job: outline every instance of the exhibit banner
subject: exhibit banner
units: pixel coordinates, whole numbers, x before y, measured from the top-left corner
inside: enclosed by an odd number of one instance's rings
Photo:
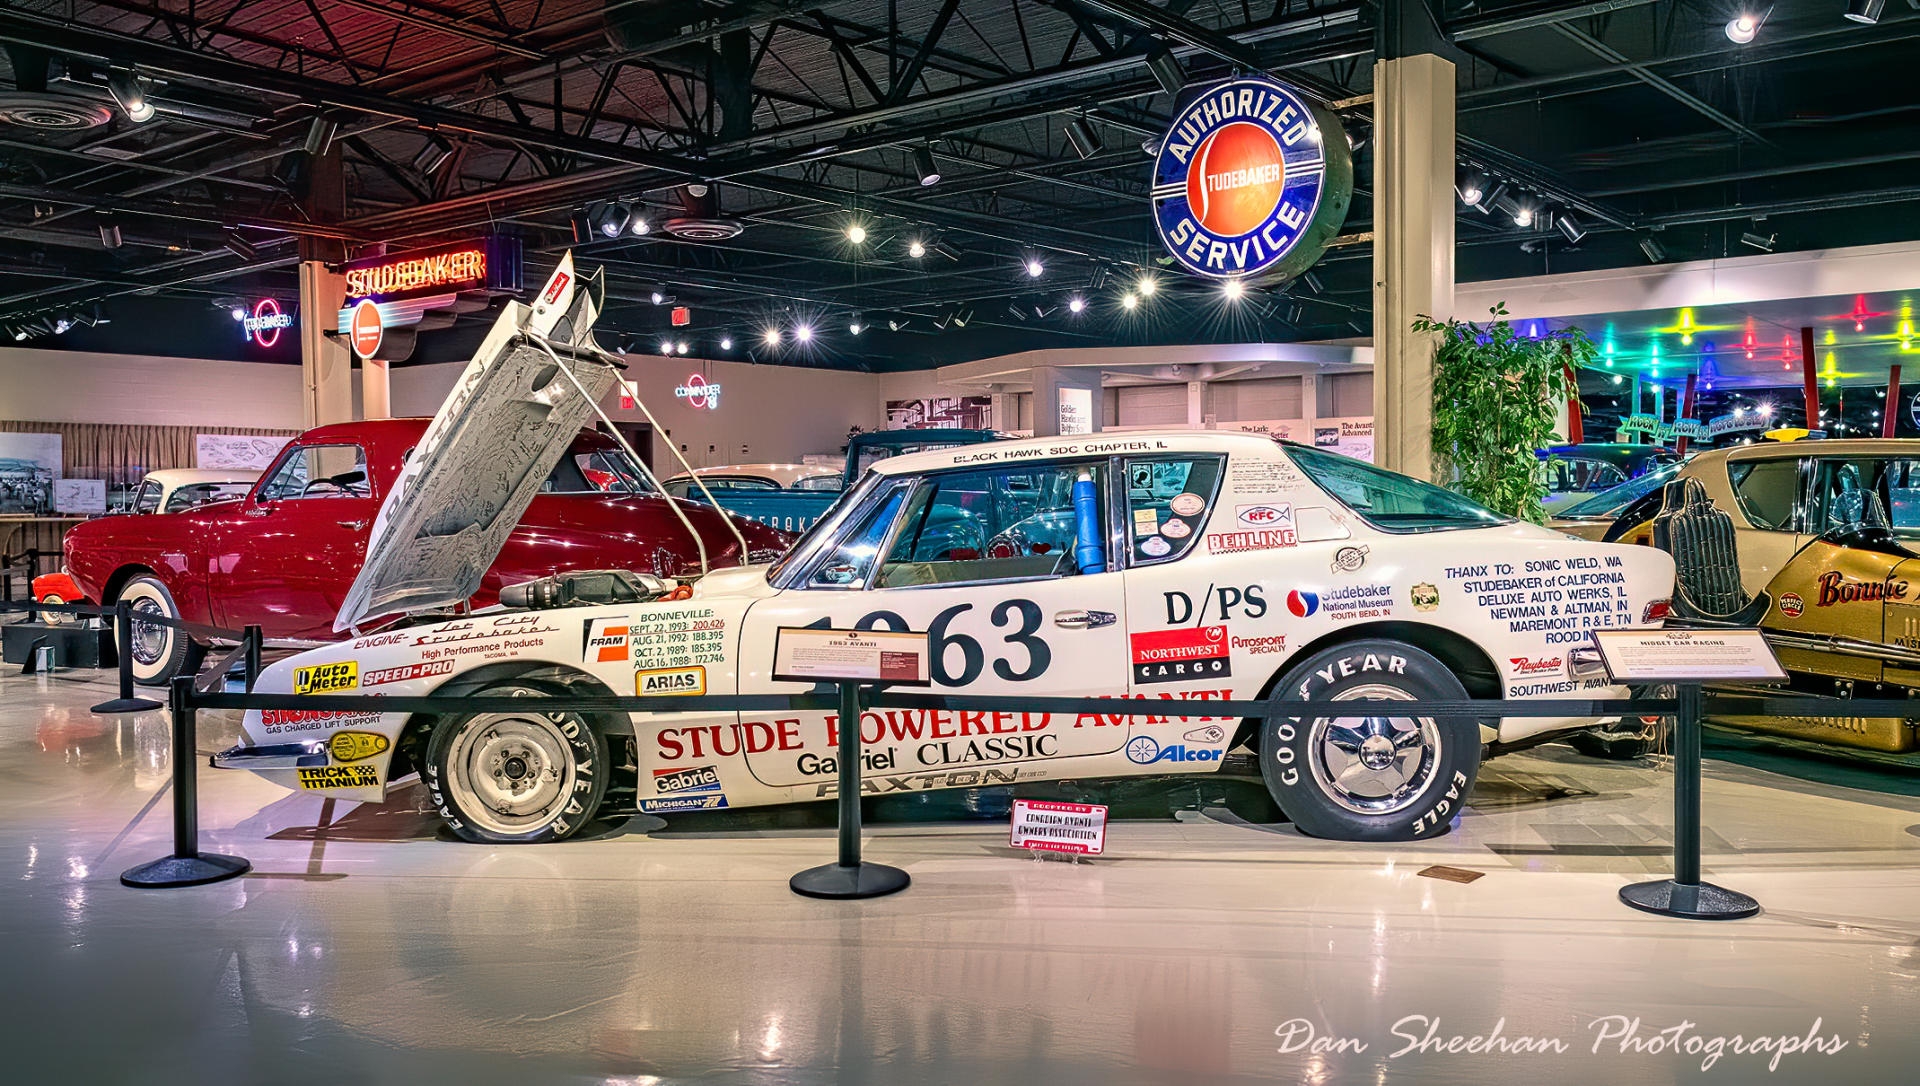
[[[1214,423],[1213,430],[1264,434],[1277,441],[1289,441],[1313,446],[1371,463],[1374,457],[1373,416],[1360,416],[1301,420],[1255,420]]]
[[[887,429],[953,428],[986,429],[992,426],[992,396],[966,396],[894,400],[886,401]]]
[[[1103,852],[1108,806],[1100,805],[1017,799],[1013,801],[1009,842],[1014,848],[1099,856]]]
[[[931,685],[928,635],[924,633],[875,630],[841,630],[782,626],[776,633],[773,678],[778,681],[819,682],[852,681],[924,686]]]
[[[195,467],[205,469],[243,469],[264,470],[269,467],[292,437],[286,436],[195,434]]]
[[[1058,389],[1058,435],[1063,436],[1093,433],[1093,393],[1091,389],[1062,387]]]

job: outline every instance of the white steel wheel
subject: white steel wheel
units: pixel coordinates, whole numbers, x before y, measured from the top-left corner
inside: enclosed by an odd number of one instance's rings
[[[531,843],[564,840],[591,820],[604,797],[610,773],[607,742],[592,720],[579,714],[539,712],[531,706],[527,711],[471,714],[449,718],[434,727],[428,742],[425,778],[439,813],[457,836],[476,843]],[[514,684],[504,684],[473,693],[474,697],[540,697],[548,692]]]
[[[131,653],[133,681],[143,686],[165,686],[177,675],[187,672],[198,662],[203,650],[181,629],[141,620],[148,616],[178,619],[181,613],[166,586],[153,576],[140,576],[120,588],[119,598],[131,604],[131,646],[118,645],[118,628],[115,624],[116,652]]]
[[[66,625],[75,623],[81,616],[65,612],[41,612],[39,616],[41,622],[51,625]],[[55,592],[47,592],[40,596],[37,601],[42,604],[53,605],[63,605],[73,602],[65,599]]]

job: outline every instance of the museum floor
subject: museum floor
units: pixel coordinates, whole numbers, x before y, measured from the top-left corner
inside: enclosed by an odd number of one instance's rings
[[[869,826],[867,856],[908,869],[914,885],[889,899],[832,903],[793,896],[787,876],[832,857],[831,829],[764,830],[637,818],[584,842],[496,850],[439,839],[410,792],[383,809],[290,795],[243,773],[201,772],[204,848],[247,856],[254,874],[209,887],[137,891],[119,885],[119,872],[170,850],[166,721],[158,712],[116,720],[86,712],[112,688],[91,673],[28,677],[0,675],[1,1032],[8,1084],[846,1083],[1093,1084],[1883,1082],[1911,1081],[1920,1038],[1920,776],[1911,768],[1846,764],[1740,740],[1711,740],[1705,790],[1707,877],[1759,898],[1764,914],[1744,922],[1696,923],[1636,913],[1615,900],[1621,884],[1668,872],[1670,782],[1653,763],[1596,764],[1557,744],[1489,763],[1459,828],[1436,842],[1363,847],[1314,840],[1215,810],[1115,824],[1107,855],[1092,863],[1039,862],[1006,849],[1004,821]],[[1422,876],[1434,864],[1483,874],[1469,883]],[[201,749],[223,745],[232,727],[208,721]]]

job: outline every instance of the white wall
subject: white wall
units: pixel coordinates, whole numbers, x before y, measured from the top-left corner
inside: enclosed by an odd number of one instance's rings
[[[190,425],[217,432],[219,426],[302,429],[300,366],[0,347],[0,418],[23,421]]]

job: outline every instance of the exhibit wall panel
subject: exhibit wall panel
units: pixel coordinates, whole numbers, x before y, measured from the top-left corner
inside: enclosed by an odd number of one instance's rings
[[[1205,412],[1220,422],[1247,420],[1298,419],[1303,417],[1302,377],[1294,376],[1210,382],[1208,388]]]
[[[28,421],[193,426],[207,432],[232,432],[256,428],[301,430],[301,369],[296,366],[201,359],[109,354],[10,347],[0,351],[0,418]]]
[[[878,375],[840,371],[632,354],[622,379],[636,383],[639,394],[676,446],[684,445],[686,458],[697,467],[753,462],[799,462],[805,454],[835,454],[845,446],[849,428],[878,429],[885,424]],[[395,416],[434,414],[464,368],[464,363],[399,367],[390,373],[391,405]],[[692,407],[690,399],[675,395],[696,372],[707,385],[719,385],[718,407]],[[668,448],[666,434],[656,433],[652,461],[663,477],[680,470]],[[646,423],[640,410],[620,410],[617,390],[602,406],[616,422]]]

